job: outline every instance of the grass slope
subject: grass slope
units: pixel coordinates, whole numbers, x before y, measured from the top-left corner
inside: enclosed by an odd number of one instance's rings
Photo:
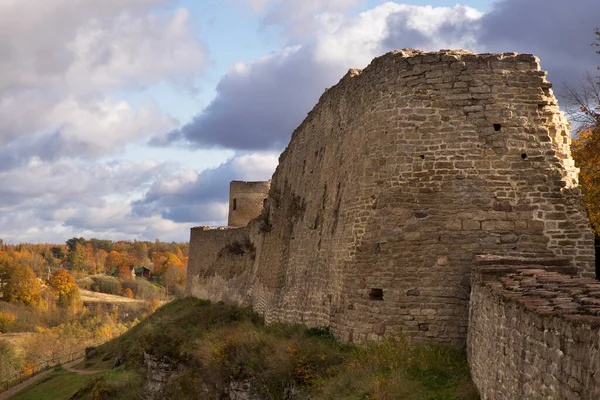
[[[83,386],[85,385],[90,378],[89,376],[79,375],[70,372],[58,367],[55,371],[35,382],[20,392],[9,398],[9,400],[61,400],[68,399]]]
[[[307,329],[303,326],[279,324],[265,325],[260,317],[249,309],[189,298],[168,304],[121,336],[97,348],[83,367],[98,370],[111,365],[116,357],[124,361],[122,366],[103,375],[100,381],[82,384],[81,397],[93,394],[95,399],[129,399],[142,398],[142,387],[145,376],[143,356],[145,351],[158,358],[169,360],[180,369],[167,386],[169,399],[210,399],[227,398],[226,393],[232,382],[249,384],[256,395],[266,399],[393,399],[436,400],[477,399],[478,395],[470,379],[464,351],[436,345],[424,346],[413,346],[400,337],[358,346],[335,341],[327,329]]]

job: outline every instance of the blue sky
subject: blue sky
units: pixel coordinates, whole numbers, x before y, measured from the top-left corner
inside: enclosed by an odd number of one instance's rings
[[[137,240],[187,240],[191,225],[220,225],[226,222],[228,182],[233,179],[268,180],[291,133],[326,88],[336,83],[348,68],[364,68],[371,59],[395,48],[414,47],[429,50],[463,48],[478,52],[515,51],[537,54],[558,91],[563,82],[573,83],[599,63],[590,46],[600,15],[594,0],[578,0],[576,8],[562,0],[377,1],[371,0],[164,0],[51,0],[43,2],[23,0],[4,4],[0,19],[0,182],[0,238],[8,242],[62,242],[74,236]]]

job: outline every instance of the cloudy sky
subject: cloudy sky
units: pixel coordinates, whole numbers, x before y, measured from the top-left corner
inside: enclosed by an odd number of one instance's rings
[[[537,54],[559,94],[563,82],[574,82],[600,63],[591,46],[600,17],[597,0],[427,0],[391,2],[369,0],[0,0],[0,238],[7,242],[62,242],[74,236],[120,239],[187,241],[191,225],[220,225],[226,223],[228,181],[269,179],[291,134],[325,89],[338,81],[349,68],[364,68],[372,58],[397,48],[413,47],[422,49],[461,48],[479,52],[519,51]]]

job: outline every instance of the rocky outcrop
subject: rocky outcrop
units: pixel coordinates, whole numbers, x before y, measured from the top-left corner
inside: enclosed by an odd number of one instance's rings
[[[167,359],[158,359],[152,355],[144,352],[144,362],[147,369],[147,374],[144,389],[145,398],[149,400],[159,400],[168,399],[168,386],[171,381],[176,378],[181,371],[181,367],[174,361]]]

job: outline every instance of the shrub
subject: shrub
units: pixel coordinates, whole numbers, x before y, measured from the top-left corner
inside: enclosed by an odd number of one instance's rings
[[[156,297],[149,302],[147,307],[150,313],[153,313],[160,307],[161,303]]]
[[[125,288],[124,293],[123,291],[123,296],[129,298],[134,298],[134,294],[132,290],[129,288]]]
[[[161,298],[164,292],[164,288],[154,284],[147,280],[143,278],[136,278],[136,281],[126,281],[122,284],[124,288],[129,288],[134,294],[136,298],[146,300],[151,300],[155,298]]]
[[[121,293],[121,286],[119,280],[113,277],[107,276],[103,276],[100,275],[92,277],[94,283],[92,285],[92,290],[98,292],[109,294],[118,295]]]
[[[23,375],[26,376],[32,375],[35,371],[35,367],[32,363],[28,362],[26,362],[21,366],[20,370]]]
[[[0,333],[4,333],[8,331],[11,328],[14,323],[16,319],[16,317],[13,313],[0,311]]]

